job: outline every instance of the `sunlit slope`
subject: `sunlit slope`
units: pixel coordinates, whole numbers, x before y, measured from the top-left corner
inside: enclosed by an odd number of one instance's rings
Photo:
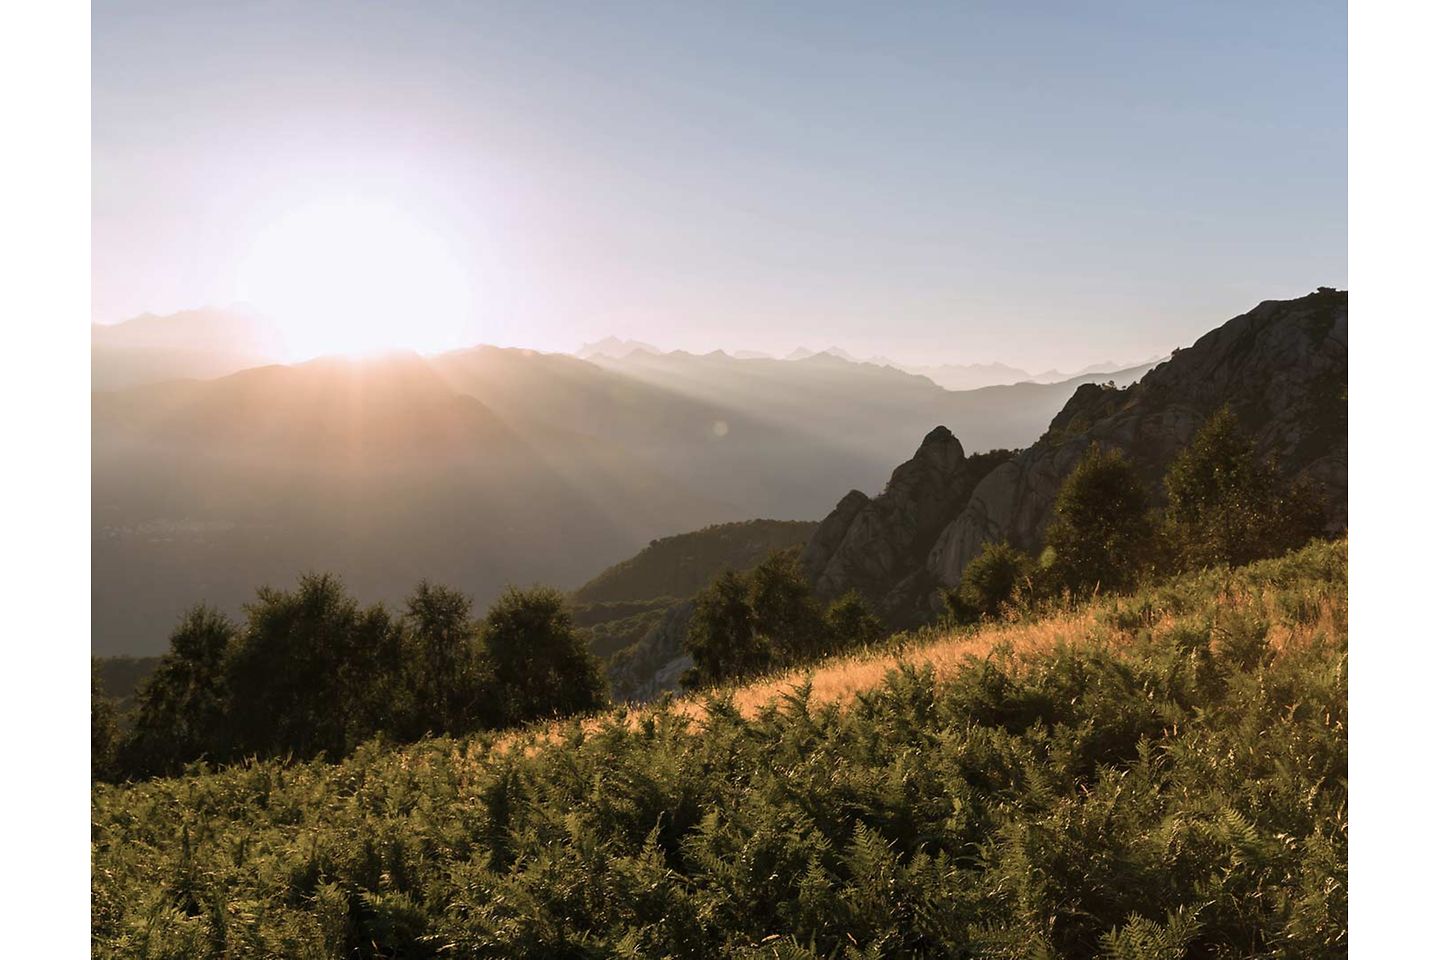
[[[590,955],[799,957],[843,955],[1148,956],[1343,956],[1346,948],[1346,547],[1341,541],[1233,572],[1209,572],[1071,615],[918,639],[906,648],[822,663],[806,688],[799,673],[737,688],[731,697],[698,698],[512,735],[428,741],[401,750],[374,744],[339,764],[267,762],[127,786],[96,786],[92,819],[95,956],[238,954],[440,956]]]

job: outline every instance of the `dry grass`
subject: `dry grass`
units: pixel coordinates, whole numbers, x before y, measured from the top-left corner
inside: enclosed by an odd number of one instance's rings
[[[859,651],[757,679],[727,692],[741,716],[754,717],[810,680],[809,702],[817,707],[836,703],[843,709],[861,693],[881,688],[888,673],[901,665],[932,669],[940,681],[956,675],[965,665],[1003,645],[1018,655],[1040,653],[1060,646],[1099,642],[1123,649],[1134,637],[1105,620],[1106,603],[1102,602],[1039,620],[992,624],[918,640],[898,649]],[[1270,622],[1268,641],[1279,652],[1301,650],[1326,638],[1345,637],[1347,628],[1346,600],[1321,586],[1313,595],[1314,615],[1299,623],[1286,616],[1275,595],[1263,590],[1259,596],[1244,591],[1217,597],[1218,605],[1262,610]],[[528,755],[565,741],[576,733],[576,720],[531,726],[499,737],[481,750],[505,753],[518,749]],[[662,710],[700,726],[706,714],[706,693],[677,697],[664,706],[649,705],[627,709],[623,720],[633,728]],[[615,721],[616,713],[588,717],[578,721],[580,734],[587,736]],[[1176,617],[1163,615],[1149,626],[1161,634],[1176,623]]]
[[[827,658],[815,664],[763,677],[729,691],[734,705],[743,717],[755,717],[766,707],[811,680],[810,703],[819,706],[835,703],[844,708],[860,693],[881,687],[888,673],[903,664],[919,668],[930,666],[940,680],[955,675],[966,663],[1004,644],[1020,655],[1087,640],[1095,635],[1097,610],[1089,609],[1039,621],[989,624],[977,630],[964,630],[917,642],[897,650],[879,652],[868,650]],[[574,721],[535,726],[503,735],[489,749],[502,754],[518,748],[528,755],[562,742],[574,728]],[[624,718],[633,728],[660,709],[697,723],[705,718],[705,693],[677,697],[664,707],[649,705],[630,709]],[[586,736],[612,720],[613,714],[582,719],[579,727]]]

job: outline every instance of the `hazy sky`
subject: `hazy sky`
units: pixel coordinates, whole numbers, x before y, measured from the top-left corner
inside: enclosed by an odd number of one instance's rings
[[[1178,346],[1261,299],[1298,296],[1321,284],[1346,286],[1346,8],[1344,2],[766,3],[225,2],[103,2],[93,7],[94,320],[235,301],[239,265],[271,226],[319,197],[356,197],[402,211],[463,266],[472,294],[469,340],[563,351],[610,333],[672,348],[788,350],[799,343],[908,360],[1006,361],[1034,369],[1138,358]]]

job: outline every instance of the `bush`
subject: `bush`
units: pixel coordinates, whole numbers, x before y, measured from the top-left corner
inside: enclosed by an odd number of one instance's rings
[[[946,593],[944,598],[951,617],[960,623],[969,623],[984,617],[995,617],[1000,613],[1003,605],[1015,602],[1019,591],[1030,575],[1034,562],[1024,552],[1004,542],[987,542],[976,557],[966,566],[956,588]]]
[[[825,615],[826,625],[834,647],[840,649],[869,646],[884,638],[886,633],[883,623],[871,611],[868,605],[857,591],[851,590],[831,604]]]
[[[1223,407],[1199,430],[1189,446],[1177,457],[1164,478],[1168,502],[1165,517],[1165,539],[1181,570],[1219,564],[1239,565],[1297,548],[1324,531],[1324,505],[1315,487],[1304,481],[1285,485],[1273,461],[1261,462],[1256,459],[1253,439],[1245,435],[1231,409]]]
[[[1093,445],[1063,482],[1054,505],[1052,519],[1047,532],[1048,573],[1058,585],[1080,594],[1132,589],[1150,561],[1153,550],[1153,526],[1148,515],[1147,492],[1129,461],[1118,451],[1103,452],[1098,445]]]

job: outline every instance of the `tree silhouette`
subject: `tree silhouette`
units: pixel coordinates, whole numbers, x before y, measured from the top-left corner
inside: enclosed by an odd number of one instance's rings
[[[488,610],[483,629],[484,650],[493,669],[500,714],[507,722],[518,723],[546,716],[560,716],[601,707],[607,702],[605,681],[597,660],[590,654],[574,626],[563,595],[554,589],[543,587],[522,590],[511,587]]]
[[[1049,572],[1060,585],[1077,592],[1123,590],[1134,586],[1152,549],[1153,529],[1149,519],[1146,492],[1131,463],[1118,451],[1103,451],[1093,444],[1063,483],[1056,498],[1053,515],[1046,537],[1050,559]]]

